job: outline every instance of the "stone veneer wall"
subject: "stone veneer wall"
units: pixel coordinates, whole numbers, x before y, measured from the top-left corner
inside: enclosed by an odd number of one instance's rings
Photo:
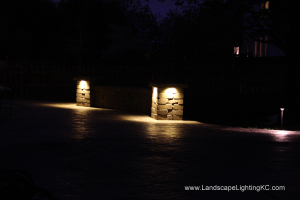
[[[138,112],[150,115],[151,99],[151,88],[140,88],[130,87],[108,86],[94,86],[92,89],[92,96],[93,94],[92,102],[92,106],[98,107],[115,109],[122,110]]]
[[[91,105],[90,100],[91,102],[90,98],[91,100],[90,93],[90,81],[85,81],[86,85],[84,89],[83,89],[81,85],[81,81],[77,81],[76,99],[76,104],[77,106],[81,106],[90,107]]]
[[[183,118],[183,106],[184,92],[183,88],[174,88],[169,91],[170,87],[153,87],[152,98],[152,100],[151,117],[158,120],[182,120]]]

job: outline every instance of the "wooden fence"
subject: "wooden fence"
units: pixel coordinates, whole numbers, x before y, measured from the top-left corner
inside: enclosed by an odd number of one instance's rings
[[[44,62],[24,62],[0,61],[0,84],[9,87],[13,89],[15,98],[30,99],[57,100],[62,100],[75,101],[76,83],[72,77],[85,76],[97,76],[101,77],[106,81],[102,84],[114,86],[123,86],[148,87],[150,82],[181,83],[188,84],[190,93],[197,95],[212,95],[225,94],[229,95],[248,94],[262,93],[267,94],[272,93],[283,94],[287,71],[287,63],[285,58],[253,58],[245,60],[245,58],[237,59],[222,63],[213,63],[213,62],[197,64],[175,63],[162,63],[156,64],[150,63],[131,65],[102,64],[98,66],[72,66],[65,64],[51,64]]]

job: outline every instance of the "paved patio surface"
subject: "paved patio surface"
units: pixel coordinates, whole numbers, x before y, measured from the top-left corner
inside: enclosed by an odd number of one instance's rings
[[[47,189],[57,198],[63,200],[133,199],[300,199],[300,132],[291,131],[233,128],[205,124],[193,121],[155,121],[148,116],[108,109],[96,108],[76,107],[75,103],[20,101],[13,101],[13,120],[8,120],[10,111],[2,111],[0,119],[0,155],[1,161],[0,170],[16,169],[25,171],[32,176],[37,186]],[[244,185],[251,187],[265,185],[261,191],[231,191],[185,190],[185,186],[198,186],[202,189],[208,186],[222,187],[227,186],[235,186],[239,189]],[[272,186],[284,186],[286,190],[271,191]],[[269,187],[269,191],[263,189]]]

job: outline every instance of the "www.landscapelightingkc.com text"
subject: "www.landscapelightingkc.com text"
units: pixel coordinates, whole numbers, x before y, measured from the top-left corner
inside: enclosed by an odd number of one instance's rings
[[[258,192],[263,191],[278,191],[282,190],[283,191],[285,190],[285,186],[279,186],[261,185],[243,185],[225,186],[221,186],[217,185],[211,186],[206,186],[202,185],[200,186],[184,186],[184,189],[187,190],[193,191],[197,190],[202,191],[229,191],[227,192],[234,191],[242,191],[240,192],[249,191],[254,191]]]

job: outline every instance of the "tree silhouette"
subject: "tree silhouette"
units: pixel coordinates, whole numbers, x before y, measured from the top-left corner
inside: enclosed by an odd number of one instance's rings
[[[66,1],[64,0],[58,3],[58,10],[62,18],[63,30],[62,34],[65,40],[65,44],[64,51],[68,58],[80,65],[83,63],[99,62],[101,59],[101,51],[109,46],[110,42],[108,37],[109,31],[109,24],[123,24],[125,19],[124,15],[119,4],[114,1],[104,1],[82,0],[70,0]]]
[[[56,23],[55,4],[49,0],[29,0],[27,1],[17,0],[8,1],[2,2],[0,16],[1,25],[0,30],[0,35],[1,51],[0,49],[1,58],[16,59],[49,59],[53,56],[52,52],[56,51],[56,41],[54,37],[56,30]]]
[[[180,12],[176,10],[168,12],[166,17],[161,21],[160,26],[162,30],[162,36],[166,49],[165,49],[168,59],[172,60],[176,59],[185,60],[191,62],[201,62],[208,59],[212,59],[225,57],[232,56],[232,44],[236,42],[241,36],[239,32],[233,29],[228,24],[224,23],[218,18],[211,13],[210,9],[204,8],[201,9],[189,8]]]
[[[201,8],[210,8],[213,14],[243,33],[252,38],[253,40],[265,43],[270,43],[277,47],[285,53],[288,61],[288,75],[286,88],[288,104],[295,108],[299,108],[299,69],[300,40],[299,37],[300,30],[298,27],[300,24],[300,19],[297,15],[298,9],[296,5],[297,1],[293,0],[282,1],[280,0],[272,0],[268,1],[262,0],[242,0],[244,1],[236,0],[174,0],[174,3],[180,6],[187,6]],[[259,40],[261,35],[266,35],[270,36],[268,41]],[[268,9],[262,7],[268,2]]]
[[[134,1],[121,1],[121,5],[125,18],[124,24],[120,25],[116,25],[112,24],[109,27],[109,38],[111,41],[111,45],[106,49],[102,53],[103,58],[107,61],[127,62],[132,62],[141,61],[145,59],[149,54],[151,50],[152,43],[156,43],[158,39],[157,34],[158,31],[157,16],[153,14],[151,10],[148,5],[144,5],[138,0]]]

